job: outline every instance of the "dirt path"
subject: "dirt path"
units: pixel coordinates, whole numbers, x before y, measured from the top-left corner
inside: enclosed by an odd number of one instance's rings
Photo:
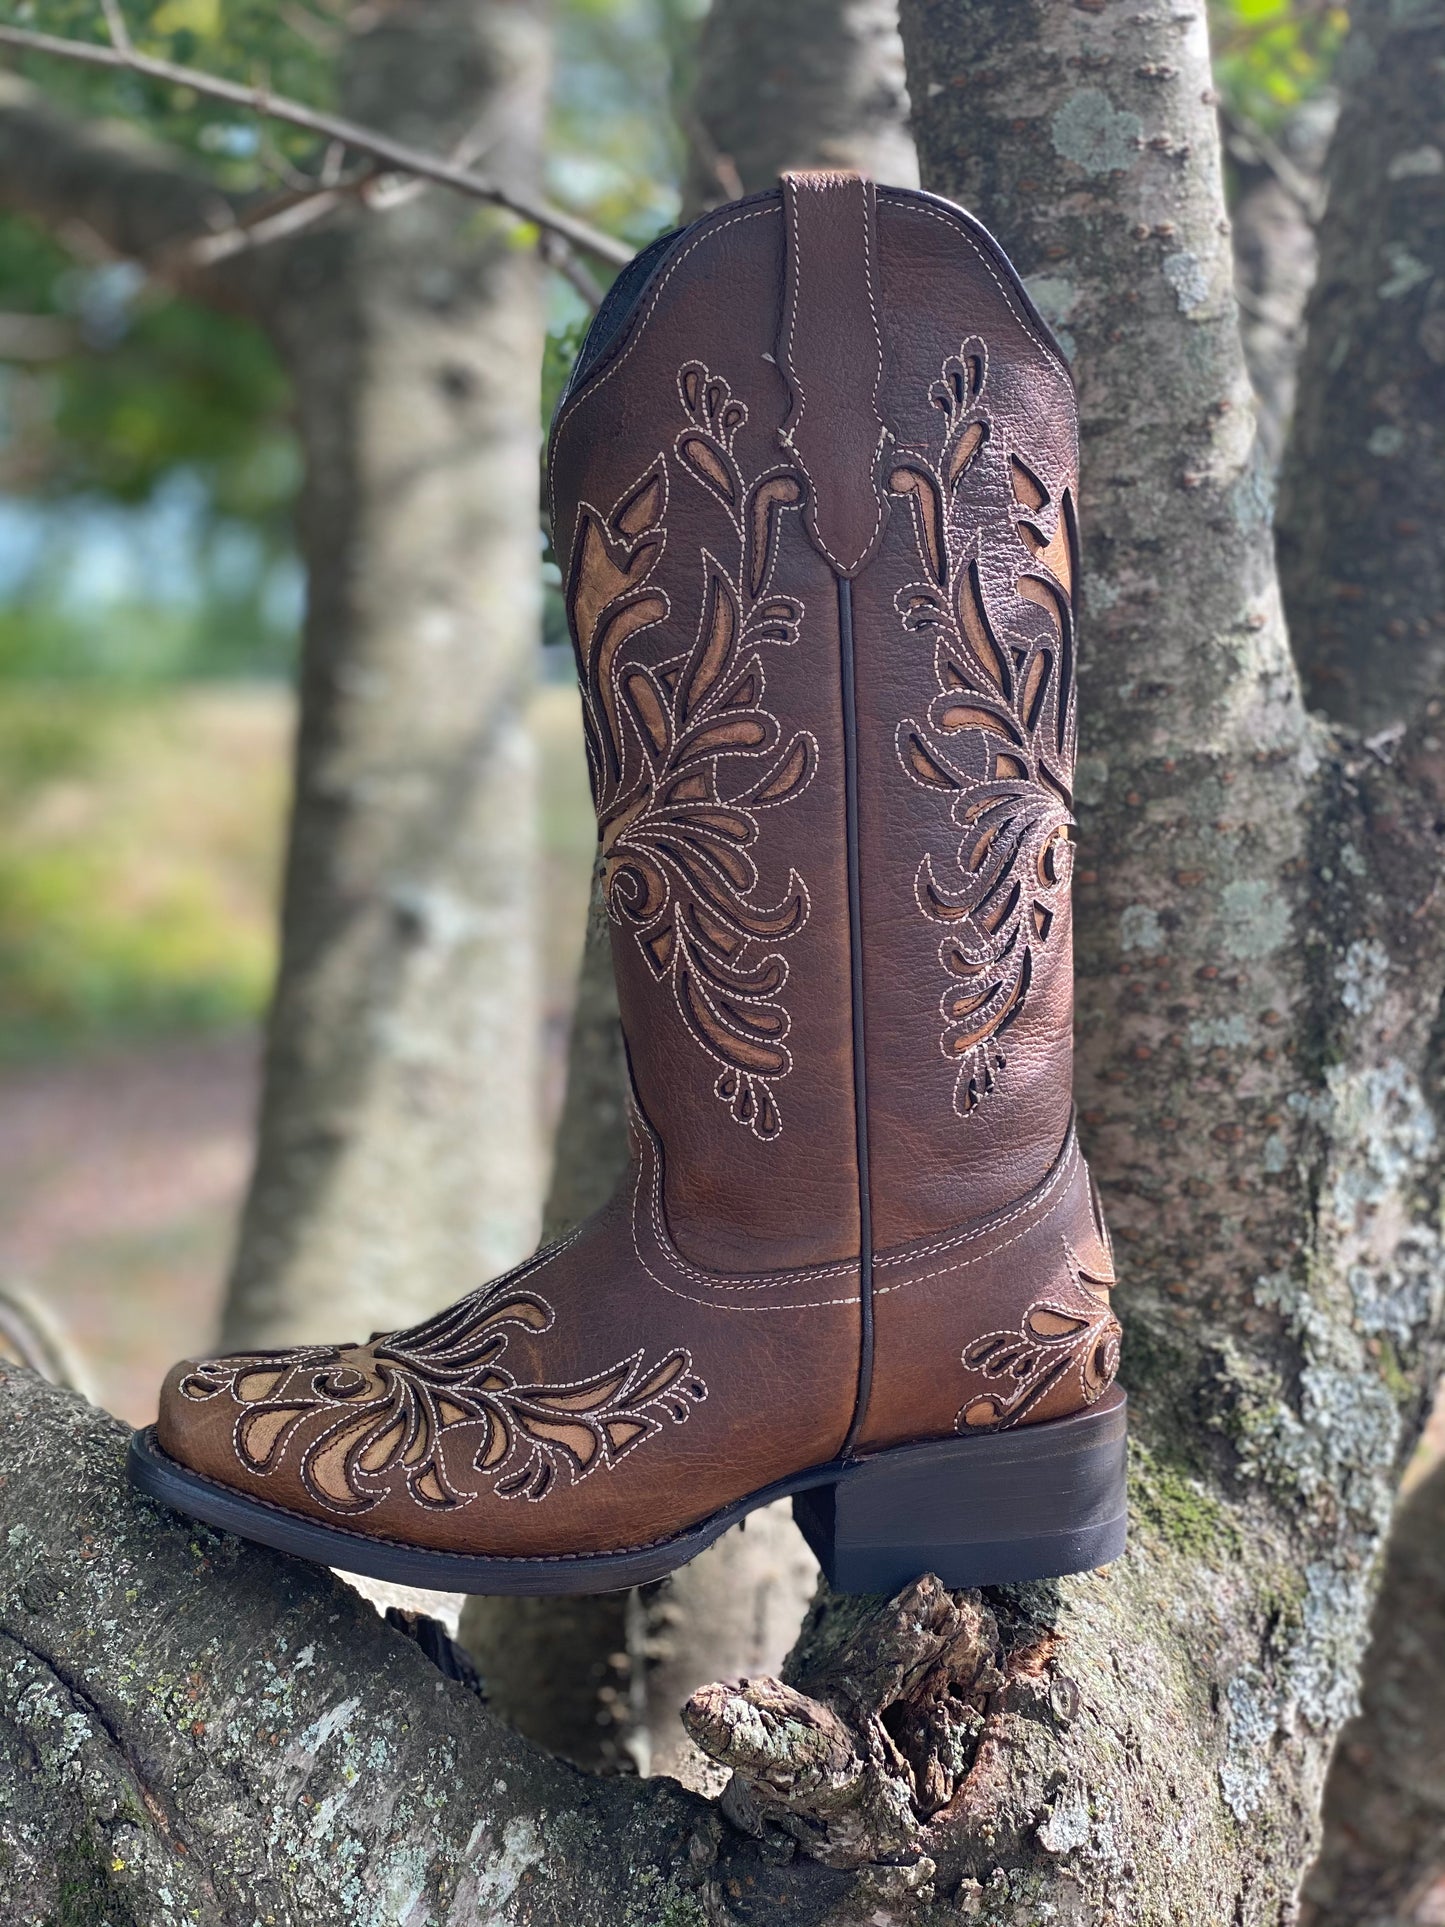
[[[211,1339],[235,1213],[248,1175],[258,1042],[250,1032],[155,1045],[0,1075],[0,1277],[21,1283],[50,1310],[82,1357],[99,1403],[134,1424],[152,1419],[160,1376],[174,1359]]]

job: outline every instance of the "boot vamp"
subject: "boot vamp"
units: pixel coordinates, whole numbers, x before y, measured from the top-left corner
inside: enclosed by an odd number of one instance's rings
[[[157,1431],[159,1444],[175,1460],[246,1496],[379,1539],[476,1555],[555,1556],[649,1545],[778,1479],[834,1456],[851,1421],[858,1339],[857,1267],[823,1266],[756,1278],[720,1278],[691,1264],[652,1221],[643,1179],[571,1238],[411,1330],[338,1347],[315,1346],[182,1362],[165,1382]]]

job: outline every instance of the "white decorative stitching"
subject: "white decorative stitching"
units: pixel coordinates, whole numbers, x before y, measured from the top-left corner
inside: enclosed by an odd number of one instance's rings
[[[549,466],[549,517],[552,527],[556,528],[555,478],[557,452],[564,434],[582,403],[596,395],[606,383],[627,361],[639,343],[646,325],[673,275],[696,249],[714,239],[729,227],[750,219],[782,214],[781,205],[768,204],[733,215],[709,228],[678,253],[665,268],[645,308],[631,323],[631,338],[624,350],[596,380],[585,385],[566,407],[554,426],[552,434],[552,457]]]
[[[907,214],[933,219],[964,239],[1002,294],[1010,310],[1028,337],[1072,389],[1074,379],[1056,354],[1035,332],[1018,303],[1016,294],[1000,276],[988,253],[968,227],[938,209],[906,200],[895,200],[889,196],[888,204]]]
[[[796,413],[791,423],[780,432],[780,440],[791,449],[809,484],[814,513],[808,518],[812,535],[823,553],[841,575],[847,576],[868,553],[876,539],[884,517],[885,503],[876,485],[877,463],[890,432],[881,418],[870,478],[875,500],[875,523],[857,558],[850,564],[836,556],[825,540],[819,526],[817,511],[823,495],[796,442],[805,411],[806,399],[794,352],[796,321],[800,303],[802,246],[798,213],[799,203],[796,176],[784,176],[793,207],[793,219],[788,225],[788,248],[793,270],[792,298],[788,310],[788,384],[796,400]],[[866,192],[862,201],[864,229],[863,259],[870,315],[877,355],[870,399],[876,416],[882,374],[883,350],[870,265],[868,206]]]
[[[1066,1199],[1067,1192],[1042,1209],[1056,1190],[1070,1179],[1081,1160],[1077,1139],[1071,1134],[1066,1150],[1042,1187],[1003,1215],[923,1246],[874,1257],[874,1271],[917,1263],[980,1240],[990,1240],[979,1253],[918,1277],[873,1287],[875,1296],[897,1291],[979,1264],[1016,1244],[1049,1219]],[[661,1154],[655,1131],[634,1105],[633,1117],[647,1154],[639,1159],[633,1197],[632,1242],[639,1261],[655,1282],[672,1291],[645,1260],[638,1234],[638,1221],[643,1209],[644,1163],[651,1167],[646,1211],[659,1258],[675,1272],[712,1292],[755,1292],[857,1273],[857,1260],[768,1274],[757,1278],[734,1279],[703,1270],[682,1258],[667,1231],[663,1214]],[[1000,1243],[991,1242],[999,1233],[1027,1216],[1033,1220],[1025,1230]],[[717,1309],[810,1309],[817,1305],[767,1306],[721,1306]],[[857,1302],[855,1297],[818,1301],[825,1305]],[[677,1292],[695,1303],[710,1304],[715,1301]]]

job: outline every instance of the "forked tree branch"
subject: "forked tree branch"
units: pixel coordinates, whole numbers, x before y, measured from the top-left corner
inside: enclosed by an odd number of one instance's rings
[[[187,87],[200,95],[231,104],[337,142],[392,169],[451,188],[500,207],[602,261],[624,266],[633,251],[624,243],[572,215],[516,192],[462,164],[435,155],[338,115],[314,109],[264,87],[234,82],[198,69],[139,53],[128,41],[110,45],[78,41],[5,24],[0,26],[0,45],[100,67],[129,71],[164,83]]]

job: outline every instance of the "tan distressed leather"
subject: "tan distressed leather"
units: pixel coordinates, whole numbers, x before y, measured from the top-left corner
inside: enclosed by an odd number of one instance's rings
[[[571,1238],[413,1331],[366,1344],[182,1364],[166,1382],[158,1438],[172,1458],[256,1499],[407,1545],[551,1559],[650,1544],[744,1496],[841,1453],[1065,1416],[1099,1399],[1118,1363],[1109,1245],[1071,1128],[1070,808],[1074,753],[1075,402],[1067,370],[998,250],[958,209],[850,176],[800,175],[686,229],[600,322],[551,436],[551,515],[574,640],[635,1112],[635,1167],[616,1198]]]

